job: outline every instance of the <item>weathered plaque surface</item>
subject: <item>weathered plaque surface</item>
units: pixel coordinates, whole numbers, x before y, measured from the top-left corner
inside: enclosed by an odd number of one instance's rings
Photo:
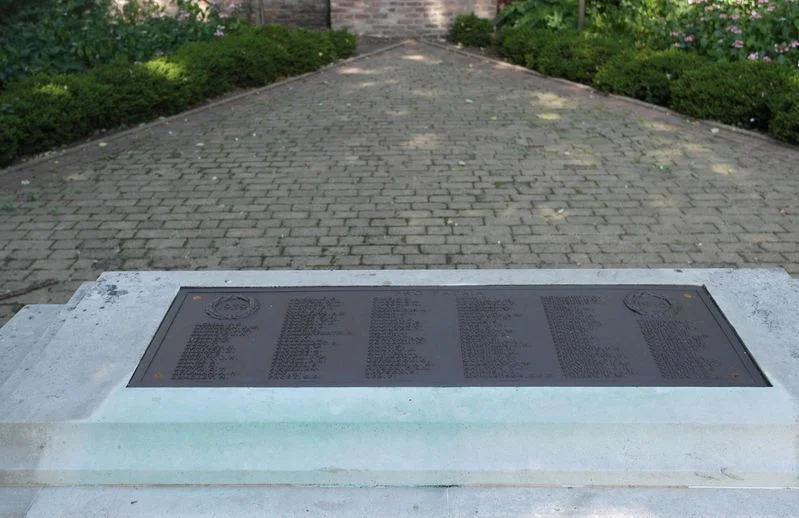
[[[767,381],[704,287],[670,285],[580,286],[344,287],[272,288],[181,288],[128,385],[136,387],[232,387],[371,386],[769,386]]]

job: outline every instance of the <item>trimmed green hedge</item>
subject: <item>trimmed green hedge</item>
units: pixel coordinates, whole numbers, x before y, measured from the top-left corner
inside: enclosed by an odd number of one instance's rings
[[[773,137],[786,142],[799,145],[799,79],[793,81],[792,91],[776,102],[772,117],[769,123],[768,131]]]
[[[665,51],[633,50],[628,42],[570,32],[556,32],[523,28],[502,28],[497,39],[502,54],[511,62],[533,68],[545,74],[596,86],[600,90],[636,98],[670,107],[686,115],[769,132],[774,138],[799,145],[799,72],[790,67],[761,61],[711,63],[702,57],[690,52],[675,50]]]
[[[688,71],[698,69],[708,64],[708,60],[696,54],[675,50],[666,51],[629,51],[615,56],[602,66],[594,78],[594,85],[600,90],[635,98],[648,102],[667,106],[671,105],[671,94],[672,84]]]
[[[544,74],[587,84],[592,84],[594,76],[602,65],[614,56],[620,54],[630,46],[623,41],[602,36],[593,37],[583,33],[565,32],[551,33],[537,53],[528,53],[525,58],[525,64],[531,68],[535,68]]]
[[[546,30],[538,30],[521,27],[503,27],[498,34],[498,39],[501,54],[514,64],[525,65],[528,56],[537,54],[544,46],[554,33]]]
[[[697,118],[717,120],[724,123],[767,131],[774,103],[787,93],[790,87],[791,68],[760,61],[715,63],[686,73],[672,86],[672,106],[677,111]]]
[[[449,33],[449,37],[452,42],[470,46],[487,47],[493,43],[493,35],[494,29],[492,20],[480,18],[474,13],[456,16]]]
[[[282,78],[315,70],[338,59],[348,57],[355,51],[356,38],[345,31],[324,32],[320,33],[274,25],[243,29],[240,33],[210,41],[189,43],[181,47],[173,54],[137,64],[118,61],[99,66],[85,73],[64,75],[38,75],[10,84],[0,95],[0,165],[6,165],[20,155],[36,153],[89,136],[97,130],[150,120],[159,116],[175,114],[205,99],[239,87],[261,86]]]

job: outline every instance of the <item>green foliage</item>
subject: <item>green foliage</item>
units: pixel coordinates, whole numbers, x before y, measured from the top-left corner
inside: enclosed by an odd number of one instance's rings
[[[344,29],[330,31],[330,36],[335,52],[337,58],[347,58],[353,55],[356,50],[358,41],[356,36]]]
[[[586,10],[586,21],[587,27],[590,31],[605,34],[624,35],[642,45],[651,44],[663,25],[666,19],[672,16],[680,2],[675,2],[671,0],[615,0],[611,1],[589,1]]]
[[[528,55],[536,55],[540,50],[553,35],[550,31],[530,29],[525,27],[514,27],[506,26],[499,31],[498,36],[498,40],[500,44],[500,52],[512,62],[516,64],[525,65]]]
[[[578,0],[518,0],[513,2],[500,12],[495,20],[498,27],[514,27],[532,29],[545,29],[554,30],[577,29]]]
[[[775,138],[793,144],[799,145],[799,92],[785,97],[781,103],[781,109],[774,112],[773,116],[769,123],[768,132]]]
[[[672,106],[678,111],[697,118],[710,119],[743,127],[764,130],[768,128],[775,101],[785,94],[790,87],[790,68],[777,66],[763,62],[745,61],[743,62],[717,63],[684,73],[672,86]]]
[[[131,0],[121,9],[113,9],[111,0],[40,0],[15,10],[13,16],[0,25],[0,86],[9,81],[40,73],[69,73],[81,71],[123,57],[131,62],[144,61],[154,56],[169,53],[186,41],[209,40],[226,33],[235,32],[243,23],[231,13],[210,3],[207,9],[201,9],[196,0],[176,0],[178,11],[175,16],[165,16],[161,8],[151,0]]]
[[[675,3],[670,0],[587,0],[584,31],[596,34],[622,35],[642,43],[649,41],[658,26],[663,25],[663,20],[673,12]],[[577,29],[578,0],[516,0],[500,12],[495,21],[498,27],[524,27],[532,29],[547,29],[555,31],[572,30]]]
[[[794,144],[799,144],[799,72],[794,72],[789,78],[788,83],[788,87],[772,104],[772,117],[769,123],[768,131],[774,138]]]
[[[0,164],[6,164],[11,162],[18,153],[19,149],[19,141],[22,136],[20,132],[21,122],[20,118],[12,114],[0,112]]]
[[[102,108],[102,120],[92,125],[92,129],[100,128],[111,128],[124,124],[130,124],[148,121],[166,113],[174,113],[184,110],[189,106],[203,98],[199,84],[183,68],[163,56],[141,64],[133,64],[123,60],[118,60],[110,64],[100,66],[85,75],[96,84],[105,87],[107,91]]]
[[[470,46],[485,47],[492,44],[494,28],[491,20],[480,18],[474,13],[464,14],[456,17],[450,29],[449,37],[452,42]]]
[[[663,44],[679,48],[691,49],[719,60],[756,60],[771,61],[796,67],[799,60],[799,2],[795,0],[694,0],[675,16],[669,17],[661,26],[659,37]]]
[[[682,76],[686,71],[699,69],[708,63],[707,59],[692,53],[674,50],[656,51],[630,51],[614,56],[601,67],[594,78],[594,84],[598,89],[666,106],[670,105],[672,84]]]
[[[187,43],[171,55],[154,58],[143,63],[131,63],[122,57],[79,74],[40,74],[10,83],[5,91],[0,94],[0,165],[8,164],[18,155],[38,152],[88,136],[97,130],[146,121],[162,115],[174,114],[206,98],[239,87],[261,86],[280,78],[316,69],[339,58],[348,57],[354,50],[353,38],[342,31],[317,33],[298,29],[274,26],[246,28],[233,35],[202,42]]]
[[[0,104],[8,112],[19,117],[20,123],[16,128],[18,139],[18,152],[22,154],[31,153],[50,148],[70,139],[75,135],[86,135],[95,124],[101,123],[103,108],[108,103],[110,88],[95,81],[88,75],[51,75],[40,74],[12,84],[0,98]]]
[[[612,57],[624,51],[630,45],[622,40],[603,36],[594,36],[585,33],[569,32],[552,33],[537,53],[527,53],[526,58],[526,65],[545,74],[587,84],[591,84],[596,73],[601,66]]]

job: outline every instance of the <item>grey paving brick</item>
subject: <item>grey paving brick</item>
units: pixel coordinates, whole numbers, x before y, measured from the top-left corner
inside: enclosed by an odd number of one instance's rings
[[[690,123],[485,62],[419,44],[409,44],[355,64],[364,75],[333,66],[312,78],[193,114],[170,124],[147,129],[149,137],[138,143],[110,145],[95,158],[40,162],[28,166],[35,194],[0,187],[0,199],[9,199],[13,210],[0,212],[0,287],[22,287],[37,279],[63,279],[57,290],[47,290],[0,305],[0,322],[7,318],[17,302],[64,302],[74,282],[95,278],[102,270],[170,268],[466,268],[658,266],[780,266],[799,276],[799,151],[723,131],[715,135]],[[67,181],[66,175],[88,173],[88,181]],[[435,67],[410,56],[426,56],[443,64]],[[36,184],[37,175],[58,177],[56,181]],[[474,109],[464,107],[466,98],[474,100]],[[197,141],[207,145],[198,153]]]

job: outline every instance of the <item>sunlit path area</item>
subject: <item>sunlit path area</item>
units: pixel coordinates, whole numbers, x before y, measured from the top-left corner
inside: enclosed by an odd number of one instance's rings
[[[421,43],[408,43],[378,54],[348,62],[286,84],[138,130],[122,138],[94,141],[86,147],[0,174],[0,287],[17,295],[0,299],[0,323],[25,303],[64,302],[82,281],[95,279],[101,271],[164,269],[262,269],[614,267],[778,266],[799,275],[799,151],[767,140],[701,125],[577,87],[537,77],[510,66]]]

